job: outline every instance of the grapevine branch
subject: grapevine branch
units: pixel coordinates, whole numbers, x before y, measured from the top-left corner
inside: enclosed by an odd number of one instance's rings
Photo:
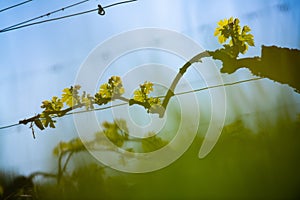
[[[187,70],[193,63],[198,62],[205,57],[209,57],[209,55],[206,51],[198,54],[191,59],[180,68],[178,73],[174,79],[169,89],[168,90],[162,103],[160,103],[160,99],[157,97],[148,97],[148,95],[153,89],[153,84],[149,82],[145,82],[144,84],[140,85],[140,89],[135,91],[135,96],[131,100],[123,96],[122,97],[123,89],[124,91],[121,81],[119,77],[113,76],[109,81],[108,85],[103,84],[103,88],[109,91],[103,91],[102,95],[97,93],[95,96],[97,99],[90,100],[89,105],[85,103],[80,102],[78,94],[79,86],[72,87],[69,90],[70,94],[74,91],[77,94],[72,94],[72,101],[76,101],[80,103],[73,105],[72,106],[62,110],[58,109],[53,109],[53,107],[58,106],[54,104],[49,106],[51,109],[47,109],[43,111],[43,114],[38,114],[30,118],[19,121],[19,124],[24,124],[33,123],[42,130],[45,128],[45,124],[40,123],[45,117],[59,117],[63,116],[69,112],[76,109],[86,106],[87,109],[93,109],[95,105],[101,105],[117,99],[125,102],[130,104],[130,106],[135,104],[142,106],[147,109],[149,113],[155,113],[159,114],[159,117],[163,117],[168,104],[170,100],[174,95],[174,91],[177,85],[181,78]],[[48,101],[44,101],[42,107],[47,107],[47,105],[52,104]],[[108,96],[105,92],[111,93]],[[85,98],[87,98],[85,92],[84,93]],[[111,88],[104,88],[108,86]],[[68,89],[63,90],[68,91]]]
[[[80,103],[82,104],[79,104],[75,106],[70,107],[63,110],[57,111],[45,111],[45,113],[50,114],[48,115],[55,114],[59,116],[60,115],[62,116],[69,112],[78,108],[80,108],[84,106],[84,104]],[[23,124],[26,125],[27,123],[34,122],[34,121],[39,119],[41,118],[41,114],[38,114],[34,116],[27,119],[21,120],[20,119],[19,124]]]
[[[220,87],[230,86],[247,82],[259,80],[264,79],[264,77],[258,77],[260,78],[255,78],[244,80],[233,82],[216,85],[205,87],[200,88],[192,90],[176,93],[173,95],[176,96],[191,93],[199,92],[205,90]],[[93,110],[82,110],[71,112],[66,113],[65,116],[70,115],[84,113],[94,111],[100,111],[113,108],[116,107],[123,106],[128,104],[128,102],[124,102],[126,103],[121,103],[108,106],[104,107],[96,108]],[[37,115],[32,117],[28,119],[21,120],[17,123],[4,126],[1,126],[0,129],[4,129],[9,128],[23,124],[25,125],[30,122],[33,122],[32,118],[38,119],[40,115],[39,114]],[[157,96],[157,98],[163,98],[166,96]],[[52,118],[56,118],[55,116]]]
[[[91,110],[95,110],[95,106],[101,106],[118,99],[129,104],[129,106],[134,105],[139,105],[145,108],[148,113],[158,114],[161,119],[164,115],[170,100],[175,94],[174,92],[181,78],[192,64],[198,62],[202,62],[201,59],[207,57],[212,57],[219,60],[228,59],[234,60],[238,57],[239,53],[245,53],[249,46],[254,46],[253,35],[249,34],[251,29],[248,26],[240,27],[238,19],[229,18],[229,19],[222,20],[217,24],[219,25],[216,29],[215,34],[218,38],[220,43],[225,43],[228,39],[230,40],[228,44],[224,44],[222,48],[215,51],[205,51],[196,55],[183,65],[173,80],[162,101],[160,97],[151,97],[150,94],[153,90],[153,83],[147,81],[140,85],[139,89],[135,90],[133,98],[130,99],[122,96],[125,91],[120,77],[116,76],[112,76],[108,81],[108,82],[101,85],[99,91],[93,96],[84,91],[81,95],[79,94],[80,86],[76,85],[69,88],[64,88],[62,98],[54,97],[50,100],[43,101],[41,106],[45,111],[30,118],[19,121],[19,124],[24,124],[31,123],[32,130],[34,136],[33,124],[42,130],[49,126],[55,129],[55,120],[52,118],[61,117],[67,114],[71,111],[80,108],[85,107],[87,111]],[[69,106],[66,108],[63,106]]]
[[[94,110],[101,110],[127,104],[132,105],[139,105],[145,108],[148,113],[156,113],[162,118],[166,110],[170,100],[175,95],[174,91],[181,78],[192,64],[196,62],[202,62],[201,59],[207,57],[222,61],[223,65],[221,69],[221,73],[232,73],[242,67],[247,67],[253,74],[257,75],[261,78],[267,77],[281,83],[286,83],[295,88],[299,91],[300,86],[297,80],[298,68],[297,64],[300,59],[300,50],[291,50],[286,48],[268,47],[263,46],[261,57],[247,58],[237,59],[240,53],[245,54],[249,46],[254,46],[253,34],[248,33],[252,30],[247,26],[240,27],[238,19],[229,18],[220,21],[213,35],[218,36],[219,43],[224,43],[229,39],[229,43],[223,45],[223,47],[214,51],[205,51],[198,54],[192,58],[181,67],[172,82],[165,96],[155,97],[151,97],[150,94],[153,90],[153,83],[149,82],[140,85],[140,88],[134,91],[134,96],[130,99],[123,96],[124,90],[120,77],[114,76],[109,79],[107,83],[101,85],[100,90],[93,96],[84,92],[80,97],[78,91],[81,86],[72,86],[63,90],[62,98],[54,97],[49,101],[44,101],[41,107],[45,109],[43,112],[27,119],[20,120],[19,123],[1,127],[0,129],[7,128],[22,124],[29,124],[35,138],[33,124],[42,130],[49,126],[55,129],[55,122],[54,118],[58,118],[66,115],[78,113],[87,112]],[[293,73],[295,77],[290,80],[287,75],[283,74],[281,69],[271,70],[265,66],[273,66],[277,64],[286,67],[283,57],[296,62],[291,65]],[[94,106],[101,106],[118,99],[126,103],[99,108],[94,108]],[[186,92],[186,93],[199,91],[205,89],[236,84],[241,83],[246,81],[240,81]],[[69,112],[82,107],[86,107],[86,111]],[[121,3],[117,3],[107,6],[107,7],[116,5]],[[275,58],[272,55],[280,55]],[[132,0],[122,3],[136,1]],[[66,108],[63,106],[69,106]]]
[[[168,90],[164,100],[163,101],[162,106],[164,110],[160,113],[159,114],[160,117],[163,117],[168,104],[172,96],[173,98],[174,94],[174,91],[177,85],[181,78],[187,70],[193,63],[197,62],[201,62],[201,59],[205,57],[209,57],[211,55],[207,54],[209,53],[205,51],[203,52],[198,54],[191,59],[180,68],[179,71],[173,81],[169,89]]]

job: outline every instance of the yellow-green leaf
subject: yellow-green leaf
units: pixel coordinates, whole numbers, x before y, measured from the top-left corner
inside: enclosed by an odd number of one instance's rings
[[[153,83],[149,82],[145,82],[141,87],[144,87],[144,93],[148,95],[152,90],[153,92]]]
[[[74,102],[72,93],[69,88],[65,88],[63,91],[62,98],[61,98],[63,103],[67,103],[65,104],[71,107],[74,106]]]
[[[106,83],[104,85],[103,83],[100,87],[99,94],[104,98],[111,98],[111,90],[110,86]]]
[[[218,38],[218,40],[221,45],[223,43],[228,39],[226,38],[222,35],[221,34]]]
[[[134,92],[134,96],[133,99],[137,101],[142,102],[144,101],[144,97],[143,93],[139,90],[135,90]]]

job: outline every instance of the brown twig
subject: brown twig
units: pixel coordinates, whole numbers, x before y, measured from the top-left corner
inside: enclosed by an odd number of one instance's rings
[[[159,117],[161,118],[163,117],[168,104],[172,96],[173,97],[174,95],[174,91],[177,85],[181,78],[189,67],[194,63],[197,62],[201,62],[201,59],[206,57],[210,57],[210,55],[207,50],[198,54],[191,59],[180,68],[179,71],[173,81],[170,87],[167,92],[163,101],[162,106],[164,109],[164,111],[160,113]]]

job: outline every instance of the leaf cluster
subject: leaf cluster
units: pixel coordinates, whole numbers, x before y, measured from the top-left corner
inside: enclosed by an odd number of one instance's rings
[[[144,152],[151,152],[161,148],[168,144],[168,142],[167,141],[162,139],[163,138],[158,137],[153,133],[149,133],[149,135],[154,135],[149,137],[148,137],[141,140],[141,142],[142,148]]]
[[[168,142],[159,137],[153,133],[152,132],[148,133],[149,137],[143,138],[136,138],[129,135],[129,131],[127,127],[126,121],[122,119],[116,119],[112,122],[108,122],[106,121],[102,123],[103,131],[98,132],[95,134],[95,138],[94,142],[104,144],[100,142],[102,142],[103,136],[106,136],[114,145],[118,146],[118,147],[130,152],[144,152],[142,153],[155,151],[161,148],[167,144]],[[134,147],[138,147],[139,145],[142,147],[142,151]]]
[[[101,132],[97,134],[102,134],[106,136],[109,140],[117,146],[120,147],[122,147],[125,141],[126,141],[129,139],[128,130],[125,120],[116,120],[112,123],[106,121],[102,123],[102,127],[105,129]]]
[[[160,99],[155,97],[150,97],[149,95],[153,90],[153,83],[149,82],[144,82],[146,83],[140,85],[140,88],[135,91],[133,99],[128,99],[122,96],[125,91],[121,78],[118,76],[112,76],[108,81],[108,82],[101,85],[98,91],[95,95],[88,94],[86,91],[80,92],[81,86],[79,85],[72,86],[68,88],[63,89],[62,93],[61,98],[55,96],[50,100],[46,100],[42,102],[41,108],[44,109],[41,114],[27,120],[23,120],[21,123],[27,124],[26,123],[30,122],[35,125],[41,130],[45,129],[47,127],[55,128],[55,122],[54,118],[61,117],[73,110],[78,108],[85,107],[86,110],[94,110],[96,105],[100,106],[108,103],[116,99],[128,102],[130,106],[131,105],[135,104],[143,106],[148,112],[153,113],[158,113],[165,109],[162,108]]]
[[[76,152],[85,151],[86,149],[81,139],[79,138],[75,138],[67,142],[59,142],[59,143],[53,150],[53,154],[57,156],[64,154],[68,152]]]
[[[159,113],[163,111],[164,110],[162,106],[161,100],[157,97],[150,97],[149,95],[153,90],[153,83],[145,81],[143,85],[142,83],[139,88],[140,89],[135,90],[133,99],[130,101],[129,102],[130,105],[135,104],[135,103],[141,105],[146,109],[148,113]]]
[[[95,95],[94,101],[97,105],[101,105],[106,104],[111,101],[111,100],[116,99],[122,95],[125,91],[124,87],[123,86],[121,78],[118,76],[112,76],[108,81],[108,83],[105,83],[101,85],[99,91]]]
[[[239,24],[240,22],[238,18],[233,19],[233,17],[232,17],[228,19],[221,20],[218,22],[218,26],[215,31],[214,36],[218,36],[218,40],[220,44],[221,44],[225,43],[229,38],[229,43],[223,45],[224,48],[222,50],[223,52],[228,54],[229,56],[233,58],[237,58],[239,53],[245,54],[248,50],[248,46],[254,46],[254,39],[253,35],[249,33],[252,30],[247,26],[243,26],[243,29]]]

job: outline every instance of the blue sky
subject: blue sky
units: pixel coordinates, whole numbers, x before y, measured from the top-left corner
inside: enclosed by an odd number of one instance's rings
[[[243,1],[235,0],[213,1],[195,0],[140,0],[133,3],[118,6],[107,9],[105,16],[100,16],[96,12],[76,17],[29,27],[0,34],[0,126],[10,124],[40,112],[40,105],[43,100],[48,99],[55,95],[60,95],[62,89],[73,84],[76,75],[80,66],[91,51],[98,45],[112,36],[127,31],[138,28],[153,27],[169,29],[185,34],[197,42],[205,49],[217,49],[219,45],[213,34],[217,21],[231,16],[238,17],[243,25],[249,25],[255,38],[256,47],[250,49],[247,56],[259,55],[261,45],[274,45],[300,49],[300,3],[296,0],[251,0]],[[76,136],[74,127],[69,119],[61,119],[58,123],[58,129],[38,132],[36,141],[32,139],[30,131],[27,126],[20,126],[0,131],[0,168],[11,168],[26,173],[44,168],[51,156],[51,149],[58,141],[63,140]],[[74,0],[50,0],[34,0],[29,3],[13,9],[0,13],[0,29],[72,4],[78,2]],[[253,97],[251,92],[245,95],[248,102],[258,101],[262,102],[267,98],[270,103],[268,105],[260,104],[258,108],[284,104],[292,104],[299,99],[299,95],[295,94],[291,88],[266,81],[238,87],[238,89],[227,91],[231,99],[227,105],[233,104],[235,97],[252,87],[261,87],[265,91],[273,91],[266,97]],[[86,3],[52,15],[48,18],[55,17],[96,8],[99,3],[103,6],[116,2],[111,0],[107,1],[92,0]],[[234,75],[224,77],[224,81],[246,79],[252,76],[246,71],[241,71]],[[0,2],[0,9],[22,2],[16,0],[4,1]],[[253,108],[239,102],[241,112],[251,112]],[[283,95],[290,98],[278,98]]]

